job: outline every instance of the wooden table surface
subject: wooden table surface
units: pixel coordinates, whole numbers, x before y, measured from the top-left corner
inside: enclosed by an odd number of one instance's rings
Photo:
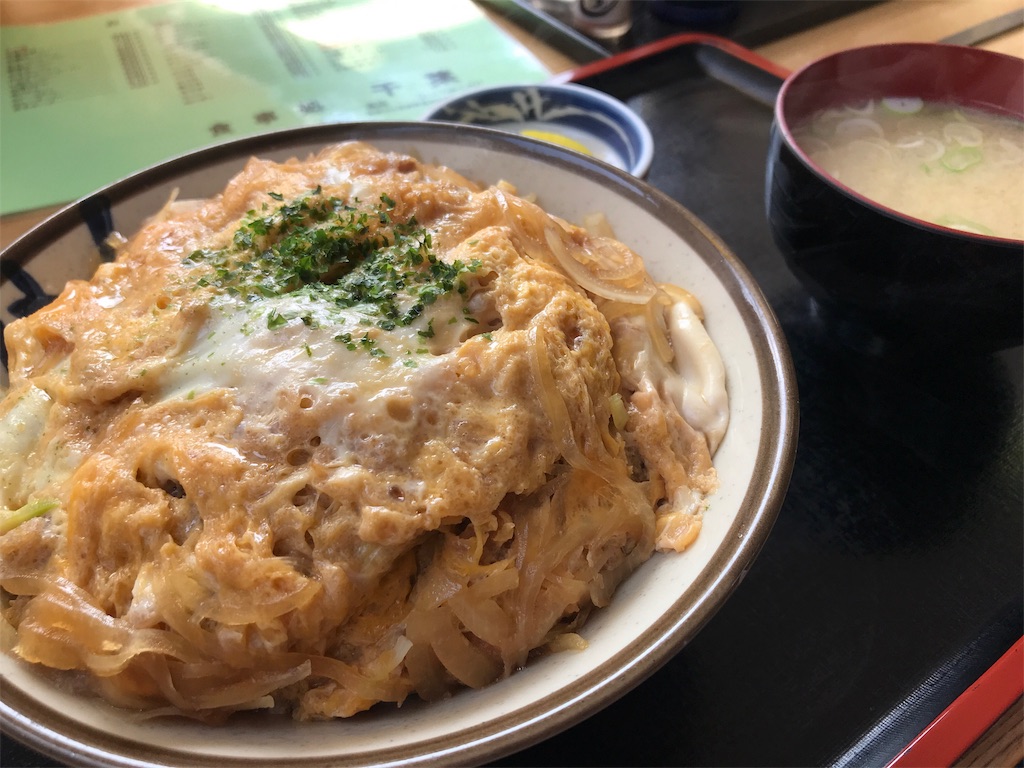
[[[792,71],[836,50],[884,42],[938,41],[992,19],[1024,9],[1022,0],[892,0],[879,4],[873,4],[842,18],[756,48],[757,53]],[[1024,702],[1018,699],[955,764],[966,766],[1019,766],[1024,760]],[[76,18],[90,14],[115,10],[162,0],[0,0],[0,25],[39,23]],[[499,26],[526,44],[553,75],[572,69],[580,64],[553,48],[533,38],[505,19],[486,11]],[[48,208],[0,217],[0,247],[4,247],[57,208]],[[1024,28],[1018,28],[980,43],[979,47],[1024,58]]]

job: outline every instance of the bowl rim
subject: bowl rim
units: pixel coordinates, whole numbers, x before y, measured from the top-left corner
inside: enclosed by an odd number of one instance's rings
[[[969,52],[977,57],[1020,67],[1024,76],[1024,60],[1000,52],[966,46],[942,43],[914,42],[894,42],[862,46],[840,50],[821,57],[792,72],[781,84],[773,110],[773,131],[777,131],[787,149],[811,172],[827,186],[875,212],[898,222],[948,237],[969,242],[1024,246],[1024,239],[970,232],[939,224],[907,214],[878,202],[853,189],[829,174],[809,157],[794,136],[792,127],[786,115],[787,95],[811,72],[841,59],[879,52],[940,50],[945,53]],[[1024,115],[1001,113],[978,106],[970,106],[970,108],[1024,120]]]
[[[186,153],[124,177],[62,208],[10,244],[0,256],[18,263],[80,226],[90,206],[113,203],[166,184],[181,173],[265,152],[286,151],[295,145],[326,144],[346,140],[443,141],[464,146],[467,138],[486,149],[523,151],[567,171],[612,183],[653,217],[667,211],[679,216],[709,242],[717,257],[709,266],[718,280],[728,275],[734,284],[725,285],[747,333],[764,333],[752,349],[765,412],[754,464],[766,470],[751,477],[730,532],[703,567],[714,575],[696,596],[689,611],[662,616],[634,644],[642,650],[635,654],[625,647],[592,673],[546,698],[558,698],[557,707],[542,699],[533,701],[512,724],[481,724],[444,737],[430,754],[394,756],[393,748],[363,754],[365,760],[412,765],[450,761],[471,762],[493,759],[557,734],[619,698],[656,671],[695,636],[741,583],[772,529],[783,504],[796,459],[799,413],[795,370],[782,327],[748,269],[709,228],[685,207],[653,187],[621,170],[556,145],[490,128],[432,123],[398,121],[332,124],[290,129],[256,135]],[[57,759],[102,765],[137,766],[160,764],[115,752],[103,745],[123,740],[55,711],[12,684],[0,699],[0,730]],[[325,758],[304,758],[294,764],[315,768],[348,763],[334,756]],[[156,759],[185,759],[192,755],[158,750],[146,752]],[[30,716],[45,713],[62,725],[58,730]],[[248,760],[227,758],[222,765],[243,767]],[[688,597],[681,591],[673,607]]]
[[[645,120],[635,111],[622,101],[600,90],[576,83],[542,82],[538,83],[518,83],[487,86],[467,89],[431,106],[420,118],[425,121],[440,122],[487,127],[484,123],[467,123],[444,119],[442,114],[445,110],[470,98],[511,92],[529,88],[543,92],[573,94],[601,107],[606,112],[635,132],[637,142],[636,159],[627,170],[634,176],[643,177],[649,170],[653,160],[654,146],[653,135]],[[596,158],[591,158],[598,162],[604,162]]]

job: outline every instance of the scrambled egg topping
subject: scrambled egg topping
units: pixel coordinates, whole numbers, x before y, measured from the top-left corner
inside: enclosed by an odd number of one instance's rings
[[[483,686],[511,673],[540,648],[559,647],[655,548],[683,550],[698,534],[706,497],[718,484],[710,458],[728,423],[724,376],[693,299],[655,286],[629,249],[550,216],[503,185],[481,188],[448,169],[350,142],[299,162],[253,161],[211,200],[168,204],[87,281],[72,281],[53,304],[7,328],[12,387],[0,406],[0,570],[5,620],[16,629],[13,652],[30,663],[86,672],[99,693],[121,705],[216,719],[241,709],[276,708],[303,719],[348,716],[383,701],[447,696],[455,686]],[[635,267],[621,281],[578,277],[610,253]]]

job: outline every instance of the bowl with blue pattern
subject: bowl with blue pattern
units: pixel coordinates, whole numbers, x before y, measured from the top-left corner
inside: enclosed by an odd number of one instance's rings
[[[497,129],[565,147],[604,162],[642,179],[650,167],[653,155],[653,140],[647,124],[624,103],[596,89],[574,84],[541,84],[493,86],[466,92],[435,106],[424,116],[424,120],[475,125]]]

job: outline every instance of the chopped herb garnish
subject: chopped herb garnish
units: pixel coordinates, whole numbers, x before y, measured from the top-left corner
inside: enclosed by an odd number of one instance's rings
[[[267,325],[268,329],[273,330],[282,326],[288,322],[288,318],[280,313],[276,310],[271,310],[267,318]]]
[[[395,201],[385,193],[375,208],[323,195],[319,187],[307,195],[268,212],[250,211],[226,249],[196,251],[184,261],[188,265],[207,268],[196,284],[248,302],[298,293],[324,311],[297,313],[272,310],[267,315],[267,327],[273,331],[297,316],[309,327],[316,327],[336,309],[356,308],[365,315],[360,323],[387,331],[411,324],[442,296],[456,292],[463,295],[468,289],[461,276],[479,269],[480,261],[445,263],[433,253],[431,236],[412,216],[403,222],[394,218]],[[366,337],[357,343],[383,357],[372,338]],[[347,333],[334,336],[352,349],[353,338]],[[268,192],[270,198],[284,202],[281,193]],[[422,335],[433,336],[430,324]]]

